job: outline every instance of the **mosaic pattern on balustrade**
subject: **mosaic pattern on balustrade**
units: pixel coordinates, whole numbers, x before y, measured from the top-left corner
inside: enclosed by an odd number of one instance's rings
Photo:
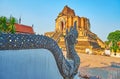
[[[40,47],[45,48],[49,48],[50,50],[50,47],[54,47],[58,48],[57,43],[52,39],[51,39],[48,37],[41,35],[36,35],[32,34],[34,35],[24,34],[7,34],[1,33],[0,36],[0,50],[8,50],[13,49],[11,50],[15,49],[13,50],[22,49],[31,49],[42,48]]]

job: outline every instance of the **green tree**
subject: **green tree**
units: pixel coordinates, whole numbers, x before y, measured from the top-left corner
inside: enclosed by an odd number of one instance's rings
[[[107,38],[110,44],[111,43],[112,43],[110,47],[110,49],[114,51],[115,53],[116,55],[116,53],[119,48],[118,44],[117,44],[120,40],[120,30],[117,30],[114,32],[109,33],[108,37]]]
[[[2,31],[2,20],[1,22],[2,18],[0,16],[0,34]]]
[[[0,19],[0,32],[11,33],[15,33],[15,28],[14,24],[15,24],[17,20],[13,17],[7,18],[5,16],[1,16]]]
[[[0,19],[0,31],[5,32],[6,32],[7,28],[7,18],[5,16],[1,16]]]
[[[14,17],[10,17],[9,21],[8,30],[10,33],[15,33],[15,28],[14,24],[16,23],[16,19]]]

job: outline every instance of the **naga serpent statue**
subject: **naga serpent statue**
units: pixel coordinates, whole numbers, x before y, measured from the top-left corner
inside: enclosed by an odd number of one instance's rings
[[[55,59],[59,70],[64,79],[73,79],[74,77],[77,73],[78,68],[80,64],[80,59],[76,52],[75,51],[74,46],[76,42],[77,36],[78,38],[78,33],[76,29],[76,21],[74,24],[74,27],[71,27],[70,32],[66,31],[65,41],[67,53],[67,59],[65,59],[65,57],[63,55],[62,51],[59,47],[57,43],[52,39],[46,36],[40,35],[36,35],[32,34],[34,35],[24,34],[11,34],[1,33],[0,36],[0,50],[15,50],[32,49],[46,49],[50,51],[53,55]]]

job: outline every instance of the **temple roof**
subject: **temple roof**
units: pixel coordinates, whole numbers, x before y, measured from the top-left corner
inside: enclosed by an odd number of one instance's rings
[[[30,26],[19,24],[16,23],[15,25],[16,33],[23,33],[30,34],[34,34],[33,28]]]
[[[59,16],[62,15],[71,16],[75,16],[75,14],[74,10],[69,7],[67,5],[63,8],[62,12],[60,12]]]

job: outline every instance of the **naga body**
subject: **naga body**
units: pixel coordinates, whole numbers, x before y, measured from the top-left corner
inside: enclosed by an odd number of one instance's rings
[[[40,35],[36,35],[20,34],[9,34],[1,33],[0,36],[0,50],[15,50],[32,49],[46,49],[50,51],[53,55],[55,59],[59,70],[64,79],[73,79],[73,78],[77,73],[78,68],[80,63],[80,60],[76,52],[75,51],[74,47],[78,34],[76,28],[76,23],[75,21],[74,27],[70,29],[70,30],[65,37],[65,41],[67,52],[67,60],[63,55],[62,50],[61,50],[56,42],[52,39],[46,36]]]

